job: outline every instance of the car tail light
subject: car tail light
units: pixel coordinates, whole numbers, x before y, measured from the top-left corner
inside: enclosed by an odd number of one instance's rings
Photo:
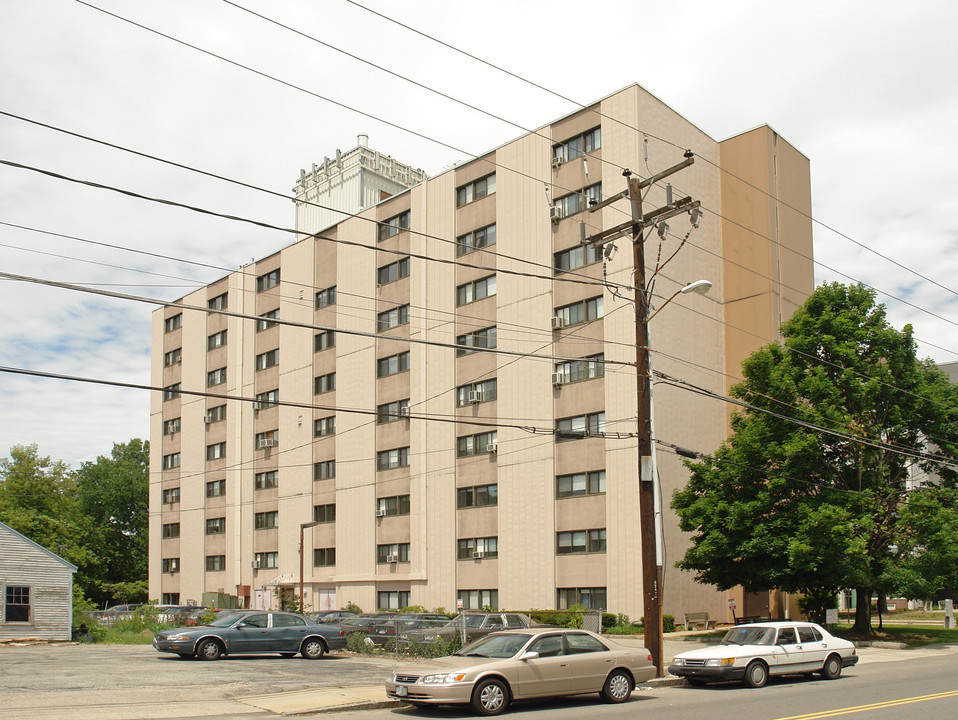
[[[650,663],[653,661],[652,655],[653,654],[649,653],[647,659]]]
[[[339,634],[342,636],[346,635],[345,634],[345,631],[343,630],[341,630]]]

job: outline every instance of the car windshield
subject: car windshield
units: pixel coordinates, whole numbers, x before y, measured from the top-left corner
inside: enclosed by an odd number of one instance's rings
[[[244,615],[241,613],[227,613],[222,614],[210,623],[209,626],[216,627],[227,627],[232,625],[240,619]]]
[[[523,634],[491,634],[466,645],[453,655],[469,657],[508,658],[514,656],[528,641],[531,635]]]
[[[773,645],[775,638],[775,629],[763,627],[737,627],[728,631],[721,642],[722,645]]]

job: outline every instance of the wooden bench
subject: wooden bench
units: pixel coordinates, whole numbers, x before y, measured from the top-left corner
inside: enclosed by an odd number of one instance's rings
[[[701,624],[702,629],[709,629],[709,624],[711,622],[713,629],[715,626],[715,621],[711,621],[709,620],[709,612],[697,612],[693,613],[684,613],[684,625],[686,631],[694,629]]]

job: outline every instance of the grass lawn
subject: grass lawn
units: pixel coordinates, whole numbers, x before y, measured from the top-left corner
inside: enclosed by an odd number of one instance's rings
[[[879,640],[905,643],[910,647],[920,647],[926,645],[940,643],[958,643],[958,630],[954,629],[945,630],[940,623],[924,625],[913,623],[905,625],[900,625],[884,622],[880,631],[875,623],[870,633],[860,633],[852,632],[851,627],[840,625],[836,631],[837,636],[853,640]]]

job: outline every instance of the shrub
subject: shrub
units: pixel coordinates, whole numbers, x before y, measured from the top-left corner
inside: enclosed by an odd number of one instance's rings
[[[618,619],[615,614],[609,613],[602,613],[601,626],[603,632],[619,624]],[[626,618],[626,625],[628,620],[627,616],[623,616]]]
[[[363,613],[361,607],[350,601],[341,609],[348,611],[359,613]]]
[[[672,615],[668,615],[666,614],[662,616],[662,624],[664,633],[668,633],[675,632],[676,628],[675,623],[675,617]]]
[[[366,642],[367,636],[361,632],[354,632],[347,635],[347,650],[360,654],[372,654],[374,647],[371,643]]]

